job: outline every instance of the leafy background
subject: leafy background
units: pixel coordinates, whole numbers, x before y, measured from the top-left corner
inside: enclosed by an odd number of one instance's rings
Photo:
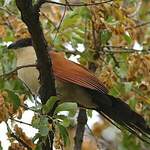
[[[116,0],[101,4],[99,0],[82,0],[78,1],[74,0],[69,0],[69,4],[76,3],[80,4],[89,3],[93,3],[93,5],[73,7],[75,6],[66,7],[49,3],[42,5],[40,13],[40,18],[46,39],[51,46],[60,51],[65,51],[68,58],[74,56],[77,58],[80,63],[92,70],[105,85],[110,90],[110,94],[121,98],[146,119],[148,124],[150,125],[150,54],[150,28],[149,24],[150,14],[149,10],[150,6],[150,0]],[[76,123],[76,113],[78,110],[76,105],[71,103],[59,105],[53,118],[49,118],[46,114],[47,111],[53,107],[56,97],[52,97],[43,107],[39,101],[34,102],[32,107],[24,104],[28,101],[35,101],[30,91],[22,81],[17,76],[16,72],[12,71],[16,68],[16,57],[13,51],[8,51],[7,46],[10,42],[30,36],[26,26],[21,20],[19,11],[16,7],[14,0],[1,0],[0,3],[0,84],[0,122],[5,122],[8,130],[8,138],[11,143],[10,150],[16,149],[21,150],[26,148],[18,142],[16,142],[15,136],[18,135],[23,140],[25,144],[33,149],[40,149],[42,143],[48,134],[48,130],[52,130],[52,126],[48,123],[48,119],[54,119],[55,124],[54,125],[56,130],[55,135],[55,149],[65,147],[71,150]],[[129,150],[146,150],[150,149],[150,146],[142,142],[136,137],[125,131],[116,133],[115,140],[110,141],[104,138],[104,130],[109,129],[113,126],[105,120],[101,118],[101,122],[96,122],[90,130],[85,131],[84,141],[82,147],[83,150],[88,150],[93,144],[93,150],[98,148],[100,145],[108,149]],[[33,111],[35,115],[32,117],[32,122],[28,125],[38,129],[38,133],[33,137],[30,137],[15,123],[20,121],[23,113],[28,110]],[[91,111],[86,111],[90,118],[92,114]],[[68,111],[65,115],[60,113],[60,111]],[[65,0],[60,2],[65,4]],[[41,115],[41,109],[43,113]]]

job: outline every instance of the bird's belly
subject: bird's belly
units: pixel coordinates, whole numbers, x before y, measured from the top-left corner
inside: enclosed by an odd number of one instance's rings
[[[59,97],[60,102],[73,102],[77,103],[81,106],[83,107],[92,109],[96,107],[97,106],[93,104],[92,101],[90,94],[88,94],[84,88],[85,87],[82,87],[76,84],[67,82],[68,81],[57,80],[56,78],[55,83],[56,88],[58,99]]]

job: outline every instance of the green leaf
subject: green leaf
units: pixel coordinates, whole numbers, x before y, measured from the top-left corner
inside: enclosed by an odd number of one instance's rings
[[[86,112],[87,112],[88,117],[90,117],[91,119],[93,110],[88,109]]]
[[[127,93],[131,91],[132,87],[132,83],[130,82],[126,82],[124,83],[125,85],[125,92]]]
[[[38,133],[36,133],[32,139],[33,143],[34,142],[42,136]]]
[[[67,28],[71,28],[74,27],[79,20],[79,18],[78,14],[74,14],[66,16],[62,24],[61,29],[62,30],[67,30]]]
[[[67,130],[63,125],[59,124],[56,125],[58,126],[60,133],[61,137],[63,140],[65,147],[69,141],[69,135]]]
[[[133,97],[132,96],[129,100],[129,104],[132,109],[134,110],[137,103],[137,100]]]
[[[125,78],[127,75],[128,71],[128,67],[127,63],[120,63],[120,68],[116,68],[117,72],[118,71],[120,77],[121,75],[121,78]]]
[[[88,7],[81,7],[79,13],[80,16],[85,19],[91,19],[91,13]]]
[[[42,150],[42,145],[41,144],[37,144],[35,150]]]
[[[106,21],[107,23],[112,24],[116,24],[117,23],[116,19],[112,16],[108,16],[108,17]]]
[[[8,94],[9,102],[13,103],[13,106],[16,111],[20,105],[20,100],[18,95],[16,95],[13,91],[7,90],[6,90]]]
[[[100,38],[100,42],[104,45],[108,43],[106,42],[108,42],[112,35],[112,33],[107,30],[102,30],[99,34]]]
[[[131,36],[125,33],[123,36],[124,40],[130,45],[132,42],[132,40]]]
[[[63,103],[58,106],[55,110],[55,114],[56,114],[61,111],[76,111],[77,109],[77,104],[76,103],[66,102],[68,103]]]
[[[3,149],[1,145],[1,140],[0,142],[0,150],[4,150]]]
[[[32,121],[32,125],[33,127],[38,129],[39,130],[39,134],[42,136],[47,136],[49,132],[49,125],[48,118],[46,116],[42,115],[43,116],[35,117],[34,117]]]
[[[51,96],[49,100],[47,101],[45,105],[43,105],[42,110],[43,113],[46,114],[51,111],[54,105],[57,101],[57,97],[55,96]]]
[[[62,121],[63,126],[65,127],[69,127],[69,126],[71,122],[71,118],[67,117],[69,116],[62,115],[58,115],[55,117]]]

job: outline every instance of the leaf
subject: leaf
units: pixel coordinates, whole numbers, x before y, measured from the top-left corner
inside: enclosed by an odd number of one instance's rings
[[[6,90],[8,94],[9,100],[9,101],[13,103],[13,106],[16,111],[20,105],[20,101],[19,96],[14,93],[13,91],[7,90]]]
[[[3,149],[1,145],[1,140],[0,142],[0,150],[4,150]]]
[[[62,30],[68,30],[66,29],[70,27],[71,28],[75,26],[79,19],[79,18],[78,14],[71,14],[73,15],[69,15],[66,17],[65,18],[62,24],[61,29]]]
[[[54,105],[57,101],[57,97],[55,96],[51,96],[49,100],[47,101],[45,105],[43,105],[42,110],[44,114],[46,114],[51,111]]]
[[[34,142],[42,136],[38,133],[36,133],[34,137],[32,139],[33,143]]]
[[[61,120],[64,127],[69,127],[69,126],[71,122],[70,118],[68,116],[62,115],[58,115],[55,117]]]
[[[107,21],[106,19],[107,23],[112,24],[117,24],[118,23],[113,16],[108,16]]]
[[[75,103],[68,102],[66,103],[60,104],[55,110],[55,114],[56,114],[61,111],[76,111],[77,109],[77,104]]]
[[[130,82],[126,82],[124,83],[125,85],[125,92],[127,93],[131,91],[132,87],[132,83]]]
[[[88,117],[92,118],[92,112],[94,111],[89,109],[85,112],[87,112]]]
[[[11,0],[5,0],[4,6],[6,6],[10,4]]]
[[[69,141],[69,135],[67,130],[63,125],[59,124],[56,125],[58,126],[60,133],[60,135],[63,140],[65,147]]]
[[[123,35],[124,40],[130,45],[132,43],[132,39],[129,34],[124,33],[126,34]]]
[[[37,144],[35,150],[42,150],[42,145],[41,144]]]
[[[88,7],[81,7],[79,11],[79,14],[82,18],[87,19],[91,19],[91,13]]]
[[[43,116],[37,117],[38,116],[33,117],[32,121],[32,125],[33,127],[38,129],[39,130],[39,134],[42,136],[47,136],[49,132],[49,125],[48,118],[46,116],[42,115]]]
[[[104,45],[108,43],[106,42],[108,42],[112,35],[112,33],[107,30],[103,30],[99,33],[100,35],[99,34],[100,38],[100,42]]]
[[[135,107],[137,103],[137,100],[133,97],[129,99],[129,104],[132,109],[135,110]]]

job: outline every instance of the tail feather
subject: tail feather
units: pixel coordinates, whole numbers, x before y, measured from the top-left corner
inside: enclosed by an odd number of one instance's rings
[[[97,111],[102,115],[109,121],[111,121],[114,125],[118,127],[117,124],[121,125],[122,126],[127,129],[127,130],[141,139],[141,140],[150,144],[150,128],[147,126],[145,121],[143,117],[134,111],[124,102],[121,99],[113,97],[113,96],[101,94],[97,92],[96,93],[92,91],[91,94],[92,97],[97,106]],[[104,103],[104,101],[107,102],[107,103]],[[109,104],[106,104],[108,103],[109,101]]]
[[[150,144],[149,139],[150,137],[142,131],[140,129],[140,133],[142,133],[142,137],[140,134],[139,136],[139,132],[138,134],[136,130],[135,130],[130,126],[129,126],[122,122],[120,125],[124,127],[126,129],[131,133],[138,137],[140,139],[144,142],[145,142],[149,144]],[[106,115],[102,112],[99,112],[102,116],[110,122],[119,129],[122,130],[118,125],[119,124],[115,124],[117,123],[112,120]]]

